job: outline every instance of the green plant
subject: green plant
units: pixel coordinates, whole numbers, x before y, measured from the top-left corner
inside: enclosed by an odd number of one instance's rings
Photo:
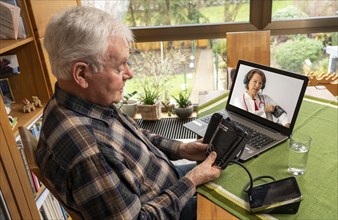
[[[169,102],[171,101],[165,102],[163,101],[161,102],[165,109],[165,110],[167,113],[169,117],[173,114],[172,113],[174,105]]]
[[[164,95],[164,98],[162,102],[161,102],[167,113],[169,117],[171,116],[173,112],[174,105],[175,104],[171,103],[169,92],[166,88]]]
[[[319,60],[322,56],[323,52],[322,51],[323,45],[320,41],[312,39],[302,39],[298,38],[295,40],[291,40],[281,44],[276,48],[275,55],[276,61],[279,66],[283,69],[295,72],[302,72],[304,62],[307,58],[312,62]]]
[[[142,92],[140,92],[139,96],[139,100],[145,104],[151,105],[157,102],[160,98],[162,91],[165,91],[168,85],[169,81],[173,79],[179,68],[186,60],[184,55],[180,51],[170,50],[165,52],[165,56],[161,57],[157,52],[143,52],[139,54],[134,54],[132,58],[133,62],[133,70],[135,74],[137,81],[134,88],[142,88]]]
[[[179,93],[178,96],[172,96],[175,100],[177,104],[180,108],[185,108],[190,105],[192,104],[189,98],[190,97],[190,93],[184,91],[183,93],[183,91]]]
[[[128,104],[130,99],[136,94],[137,94],[137,91],[132,91],[134,92],[128,93],[122,97],[122,99],[117,105],[118,108],[121,109],[123,105]]]
[[[182,91],[181,85],[184,83],[184,73],[178,73],[173,76],[171,80],[166,83],[165,88],[161,91],[168,90],[170,87],[170,93],[173,94],[177,94],[181,91]],[[138,79],[138,76],[135,76],[132,80],[128,81],[127,80],[126,87],[125,85],[126,90],[131,91],[136,90],[140,90],[140,87],[142,87],[139,82],[142,80]],[[194,78],[188,78],[187,76],[187,88],[191,88],[194,80]],[[148,82],[149,81],[154,81],[152,80],[156,77],[147,77]],[[193,72],[189,72],[186,74],[196,74]]]
[[[156,103],[159,99],[161,95],[161,89],[158,87],[154,87],[147,85],[143,85],[143,91],[139,96],[139,100],[145,105],[152,105]]]
[[[219,54],[222,58],[223,61],[226,61],[226,53],[227,55],[226,46],[226,41],[225,39],[223,40],[218,40],[213,43],[212,50],[213,52]]]
[[[127,94],[123,96],[122,100],[121,100],[119,108],[121,108],[124,104],[128,104],[128,102],[133,96],[137,94],[137,91],[132,91],[134,92],[128,93]]]
[[[288,6],[288,7],[277,10],[279,11],[274,12],[272,16],[274,20],[275,19],[296,18],[304,17],[308,17],[308,15],[299,9],[295,6]]]

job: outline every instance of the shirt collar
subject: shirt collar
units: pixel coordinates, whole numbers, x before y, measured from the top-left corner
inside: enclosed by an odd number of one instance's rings
[[[109,118],[114,117],[118,117],[119,115],[117,111],[116,105],[112,105],[108,107],[104,107],[93,103],[74,95],[68,93],[60,88],[56,82],[55,87],[55,95],[54,95],[58,103],[71,110],[80,114],[96,119],[103,121],[109,125],[108,120]]]
[[[251,94],[250,96],[247,90],[245,93],[245,98],[248,99],[252,100]],[[260,95],[258,92],[255,96],[255,100],[256,99],[258,98],[260,101],[261,97],[260,99]]]

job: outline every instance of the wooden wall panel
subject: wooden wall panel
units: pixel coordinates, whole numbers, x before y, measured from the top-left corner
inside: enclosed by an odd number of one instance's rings
[[[50,83],[48,86],[50,91],[54,92],[55,86],[56,81],[57,81],[56,77],[52,74],[51,65],[50,67],[49,57],[47,52],[43,46],[43,39],[45,38],[40,38],[38,44],[39,42],[39,48],[42,48],[42,59],[44,60],[45,66],[44,64],[44,69],[45,73],[48,73],[44,76],[46,76],[46,81]]]
[[[33,28],[35,32],[37,37],[39,38],[43,37],[45,33],[46,27],[51,17],[58,12],[62,10],[73,6],[77,6],[77,1],[75,0],[56,0],[58,1],[52,0],[54,1],[48,0],[32,0],[28,1],[28,6],[30,10],[33,14],[32,22],[33,24]]]
[[[258,63],[260,64],[270,66],[270,31],[253,31],[251,32],[230,32],[226,34],[227,46],[227,66],[232,68],[236,68],[238,60],[241,59]]]

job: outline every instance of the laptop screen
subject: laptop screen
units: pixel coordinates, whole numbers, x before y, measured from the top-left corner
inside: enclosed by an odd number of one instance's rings
[[[242,60],[239,60],[236,70],[235,78],[231,88],[228,101],[226,107],[229,110],[266,126],[274,129],[284,134],[289,136],[292,132],[304,94],[309,79],[306,76],[254,63]]]

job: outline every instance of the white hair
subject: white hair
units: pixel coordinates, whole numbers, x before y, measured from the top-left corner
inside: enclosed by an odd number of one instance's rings
[[[81,61],[87,63],[92,69],[94,73],[102,70],[103,59],[105,58],[108,47],[109,39],[114,38],[122,38],[128,42],[133,42],[133,35],[130,29],[118,19],[106,12],[92,7],[77,6],[66,10],[56,15],[49,21],[44,38],[44,45],[48,53],[53,74],[55,75],[57,79],[71,79],[71,70],[73,63]]]

